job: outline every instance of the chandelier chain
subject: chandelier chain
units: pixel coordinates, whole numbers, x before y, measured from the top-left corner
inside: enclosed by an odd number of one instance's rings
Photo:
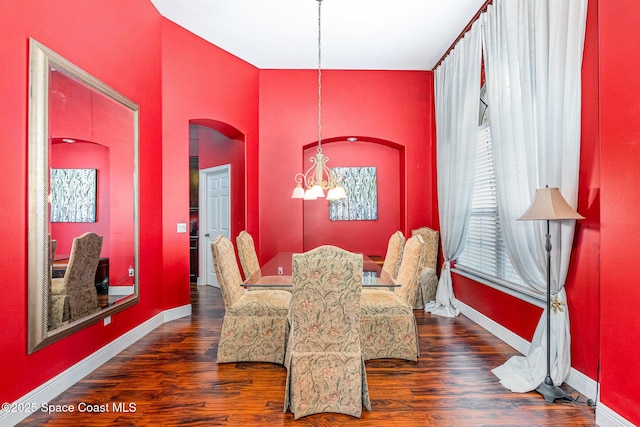
[[[318,145],[317,152],[322,153],[321,141],[322,131],[321,119],[322,117],[322,82],[321,59],[321,6],[322,0],[318,0],[318,120],[317,124],[318,130]]]
[[[324,197],[324,191],[328,191],[326,199],[332,201],[343,199],[347,197],[346,191],[342,185],[342,176],[330,169],[327,165],[329,158],[322,153],[322,127],[321,123],[322,119],[322,90],[321,33],[321,4],[322,0],[317,0],[318,4],[318,73],[317,77],[318,85],[318,91],[317,152],[315,156],[310,159],[311,165],[304,173],[297,173],[295,176],[296,185],[291,197],[306,200],[313,200]]]

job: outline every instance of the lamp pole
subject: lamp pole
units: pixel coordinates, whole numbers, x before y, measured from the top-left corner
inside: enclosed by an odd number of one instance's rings
[[[546,221],[546,242],[545,247],[547,254],[547,270],[546,274],[547,286],[547,301],[546,312],[547,330],[546,343],[547,347],[546,356],[546,366],[547,370],[545,379],[536,389],[537,392],[544,396],[545,401],[553,403],[556,399],[566,399],[567,397],[566,393],[559,387],[554,385],[554,383],[551,377],[551,348],[551,324],[551,265],[551,250],[552,248],[550,230],[550,222],[548,218]]]
[[[566,399],[571,400],[562,389],[554,384],[551,375],[551,252],[552,248],[550,230],[550,220],[585,219],[569,205],[563,197],[558,188],[551,188],[547,187],[537,189],[532,202],[528,209],[518,220],[546,220],[546,240],[545,247],[547,255],[546,270],[547,293],[546,318],[547,325],[546,336],[546,376],[544,380],[535,390],[542,395],[547,402],[553,402],[559,399]]]

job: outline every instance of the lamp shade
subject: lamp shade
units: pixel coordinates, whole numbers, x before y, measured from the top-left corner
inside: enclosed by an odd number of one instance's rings
[[[302,184],[298,184],[294,189],[291,198],[300,198],[300,199],[304,198],[305,194],[305,191],[301,185]]]
[[[329,190],[327,196],[327,200],[339,200],[347,197],[346,191],[342,185],[338,184],[336,187]]]
[[[312,186],[310,190],[312,195],[314,196],[314,199],[325,197],[325,195],[322,187],[320,184],[316,184]]]
[[[569,205],[560,192],[558,188],[551,188],[547,187],[545,188],[537,189],[532,202],[528,209],[518,220],[554,220],[577,219],[585,219],[578,212]]]
[[[315,200],[318,198],[312,193],[314,192],[310,189],[306,189],[304,193],[303,200]]]

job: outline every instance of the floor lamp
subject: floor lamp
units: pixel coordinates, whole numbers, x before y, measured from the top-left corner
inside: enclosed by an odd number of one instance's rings
[[[547,255],[547,304],[546,308],[547,332],[547,351],[546,364],[547,370],[545,379],[535,390],[542,395],[547,402],[553,402],[559,399],[566,399],[567,396],[562,389],[554,384],[551,378],[550,354],[551,348],[551,340],[550,336],[551,332],[551,317],[550,313],[551,309],[551,249],[550,220],[556,220],[585,219],[576,210],[571,207],[563,197],[558,188],[547,188],[537,189],[532,202],[529,208],[518,220],[546,220],[546,242],[545,247]]]

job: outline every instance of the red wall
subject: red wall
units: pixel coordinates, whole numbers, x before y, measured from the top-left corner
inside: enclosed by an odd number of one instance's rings
[[[389,237],[397,230],[403,229],[399,188],[401,188],[401,173],[404,169],[400,164],[401,147],[390,147],[381,143],[367,141],[363,139],[355,142],[341,141],[323,144],[323,153],[329,157],[328,167],[376,167],[378,219],[374,220],[352,221],[329,221],[329,202],[325,199],[303,202],[304,251],[329,242],[347,250],[372,255],[385,255],[380,248],[386,249]],[[309,158],[316,154],[317,147],[315,144],[304,151],[304,163],[300,170],[305,172],[311,165]],[[373,226],[376,230],[375,234],[371,232]]]
[[[640,206],[640,193],[636,187],[640,179],[640,76],[636,71],[640,65],[638,27],[640,23],[640,9],[636,0],[623,0],[614,2],[599,1],[600,68],[601,178],[601,204],[602,222],[601,245],[600,329],[601,373],[601,402],[635,424],[640,424],[640,356],[638,334],[640,330],[640,318],[637,307],[640,300],[640,271],[634,258],[640,238],[640,222],[637,217]]]
[[[570,269],[565,287],[568,300],[572,339],[572,367],[591,378],[596,380],[598,373],[599,353],[598,349],[600,302],[599,298],[600,282],[600,218],[599,203],[600,183],[598,121],[598,84],[597,3],[590,2],[589,6],[582,75],[582,84],[583,94],[578,211],[587,219],[576,222],[576,228]],[[457,298],[522,337],[530,341],[542,312],[539,308],[468,279],[454,274],[454,292]]]
[[[72,144],[61,142],[51,144],[51,168],[83,168],[96,169],[97,188],[96,205],[96,221],[92,223],[56,222],[49,222],[50,235],[57,241],[56,259],[63,258],[70,254],[73,239],[85,232],[94,232],[105,237],[101,249],[101,256],[109,258],[109,273],[110,284],[114,286],[133,286],[133,278],[128,276],[128,269],[135,265],[134,256],[134,240],[133,169],[133,158],[128,162],[117,162],[125,154],[125,150],[120,150],[89,142],[78,141]],[[133,150],[126,150],[129,156],[133,155]],[[110,155],[115,152],[115,156]]]
[[[49,231],[53,239],[57,241],[56,254],[56,259],[68,257],[71,251],[73,239],[85,232],[92,232],[107,237],[102,241],[101,256],[108,257],[110,252],[110,214],[109,192],[110,188],[109,181],[109,151],[108,147],[88,142],[77,142],[70,144],[63,142],[50,144],[50,158],[51,168],[78,169],[96,169],[96,221],[91,223],[63,222],[49,222]],[[130,251],[129,265],[133,263],[133,245]]]
[[[244,135],[243,148],[247,184],[243,187],[232,184],[232,199],[239,201],[246,207],[246,212],[232,212],[233,222],[238,228],[244,223],[251,234],[258,235],[257,151],[258,127],[258,72],[256,68],[195,36],[172,22],[162,19],[163,122],[162,157],[157,159],[156,167],[162,176],[162,200],[158,200],[158,208],[162,207],[163,217],[163,240],[162,248],[165,267],[164,307],[169,308],[189,302],[189,233],[176,233],[176,223],[189,223],[189,123],[209,125],[229,137],[234,138]],[[199,169],[205,165],[200,161]]]
[[[279,250],[302,251],[307,234],[303,201],[290,199],[294,175],[305,167],[304,147],[316,141],[317,74],[315,70],[258,70],[160,17],[150,2],[123,0],[65,0],[63,4],[42,0],[5,3],[0,19],[0,55],[4,60],[0,82],[0,138],[4,162],[0,172],[0,205],[13,207],[0,210],[0,238],[8,248],[0,261],[3,274],[3,297],[0,301],[0,322],[4,330],[0,345],[0,400],[12,402],[164,309],[189,304],[189,233],[176,234],[176,223],[189,221],[188,159],[189,123],[201,119],[226,123],[244,135],[246,181],[244,217],[247,229],[254,235],[263,261]],[[140,218],[140,303],[114,316],[108,328],[97,323],[27,357],[27,178],[28,38],[32,36],[140,104]],[[630,258],[640,237],[640,226],[633,218],[640,205],[638,193],[630,190],[640,178],[639,112],[640,78],[634,71],[640,42],[636,34],[640,16],[635,0],[621,0],[614,5],[590,0],[583,71],[582,153],[578,210],[588,218],[578,223],[571,269],[567,284],[571,318],[573,366],[593,379],[600,379],[602,402],[635,424],[640,423],[640,371],[635,331],[640,330],[640,317],[635,314],[634,302],[640,299],[640,274]],[[389,211],[406,234],[420,225],[437,226],[432,73],[423,72],[365,71],[324,71],[323,76],[323,138],[328,139],[354,135],[366,139],[387,141],[398,148],[399,209]],[[529,340],[540,310],[470,281],[455,277],[455,293],[462,300]],[[368,234],[383,234],[377,224],[350,233],[344,243],[368,241],[367,251],[382,253],[387,237],[369,241]],[[332,152],[331,165],[360,159],[375,161],[376,153]],[[338,241],[337,234],[327,238],[327,243]]]
[[[336,142],[326,144],[325,154],[330,155],[329,166],[362,165],[382,167],[378,181],[385,191],[379,205],[382,209],[380,221],[338,223],[326,221],[328,210],[327,201],[304,201],[289,198],[295,185],[294,175],[309,168],[308,153],[304,156],[304,147],[317,142],[317,70],[260,70],[260,192],[261,196],[259,257],[264,262],[279,251],[299,251],[319,243],[341,245],[372,254],[384,254],[389,236],[398,228],[406,234],[416,227],[433,225],[434,184],[431,172],[434,164],[432,131],[433,99],[432,72],[323,70],[322,93],[322,139],[329,140],[355,136],[366,141],[382,140],[394,145],[398,150],[359,141],[352,146]],[[322,225],[317,237],[311,236],[312,225]],[[403,179],[407,187],[399,186]],[[398,186],[387,190],[386,185]]]
[[[97,95],[84,85],[60,72],[51,72],[50,76],[49,121],[49,133],[51,141],[50,163],[53,168],[97,168],[97,210],[95,223],[50,223],[51,237],[57,240],[57,257],[70,253],[73,238],[87,231],[92,231],[104,236],[101,255],[109,258],[109,278],[112,285],[129,285],[134,282],[128,275],[129,266],[134,266],[134,215],[133,194],[134,152],[131,143],[131,134],[134,124],[134,113],[101,94]],[[63,142],[62,138],[70,138],[77,141],[71,144]]]
[[[163,274],[157,265],[162,265],[161,213],[156,204],[161,197],[161,185],[157,178],[158,165],[152,160],[161,158],[161,142],[160,16],[149,1],[97,0],[90,2],[79,0],[66,0],[64,4],[43,0],[31,0],[23,2],[5,2],[0,19],[0,56],[3,60],[0,82],[2,97],[0,104],[0,140],[3,166],[0,170],[0,211],[0,237],[5,249],[0,264],[3,274],[2,285],[3,297],[0,301],[0,321],[4,331],[0,343],[0,400],[12,402],[159,312],[162,298]],[[28,37],[34,38],[141,105],[140,128],[140,289],[141,298],[138,304],[113,316],[109,327],[98,323],[27,356],[27,172],[28,63]]]

